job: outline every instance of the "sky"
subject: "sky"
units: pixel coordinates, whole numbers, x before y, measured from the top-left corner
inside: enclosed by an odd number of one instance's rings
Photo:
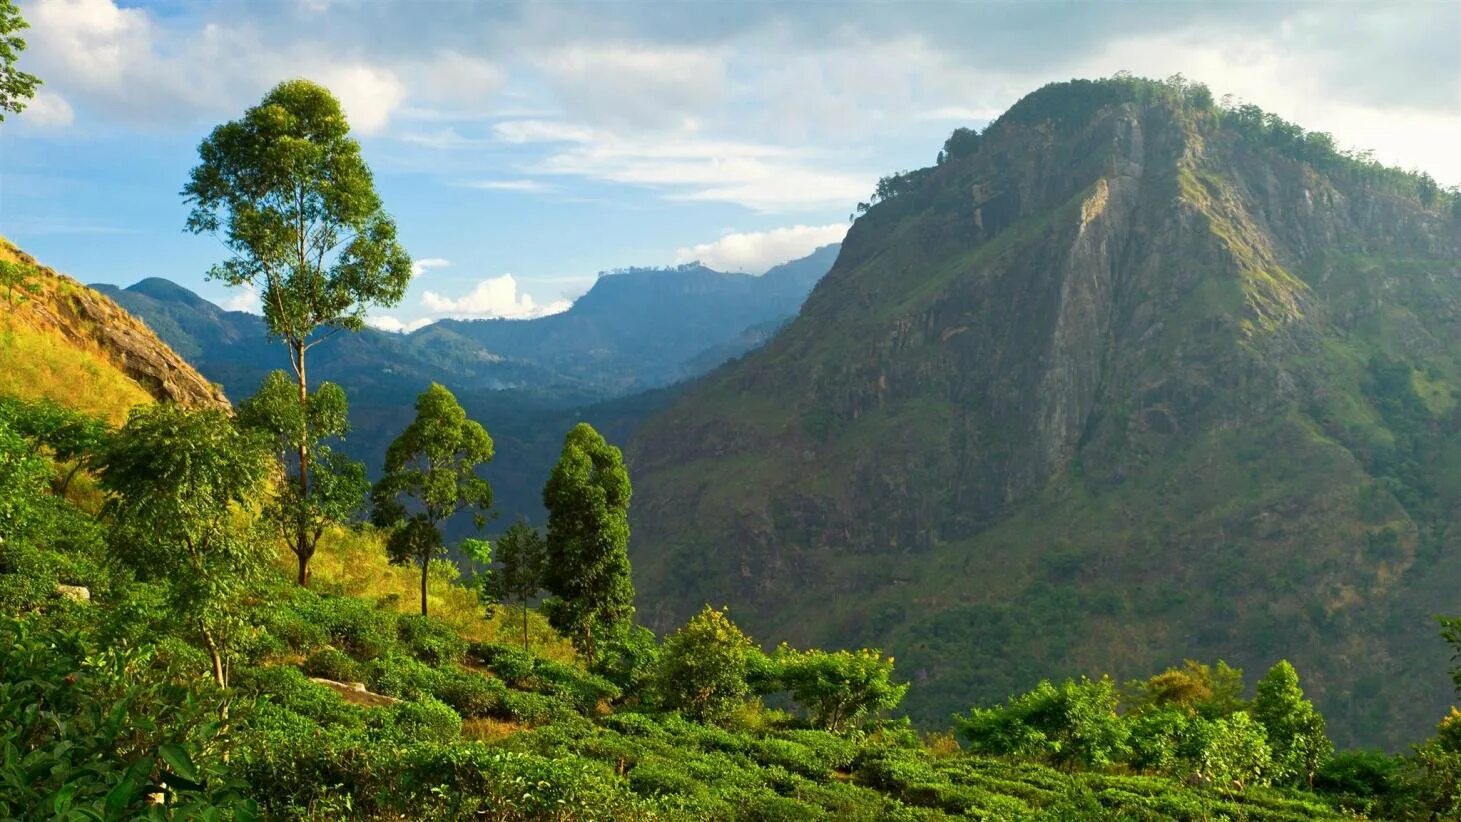
[[[887,173],[929,165],[952,128],[983,125],[1043,83],[1126,71],[1159,78],[1177,73],[1264,108],[1394,165],[1428,171],[1445,186],[1461,180],[1461,2],[1177,2],[689,2],[477,3],[422,0],[235,0],[229,2],[21,0],[29,45],[19,65],[45,82],[29,110],[0,124],[0,232],[45,263],[85,281],[125,285],[152,275],[174,280],[229,308],[254,309],[258,298],[204,278],[227,254],[217,238],[184,233],[187,208],[179,196],[200,142],[215,125],[237,117],[280,80],[308,76],[339,96],[418,272],[404,301],[371,316],[377,326],[399,331],[445,316],[531,317],[562,310],[607,268],[692,262],[754,274],[842,237],[855,204]]]

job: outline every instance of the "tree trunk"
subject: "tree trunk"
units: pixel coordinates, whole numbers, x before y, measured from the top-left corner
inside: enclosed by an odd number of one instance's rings
[[[301,586],[306,586],[309,581],[309,562],[312,553],[307,524],[303,513],[309,497],[309,458],[308,433],[307,428],[301,432],[297,445],[298,459],[298,480],[301,509],[293,549],[296,554],[299,566],[297,582]],[[302,416],[306,426],[308,418],[306,410],[308,399],[307,377],[304,344],[302,340],[297,344],[292,344],[295,369],[298,382],[298,393]]]
[[[209,653],[212,666],[212,671],[215,682],[220,688],[227,688],[227,674],[221,653],[210,632],[205,629],[201,632],[206,647]]]
[[[522,614],[522,633],[523,647],[525,651],[528,649],[528,621],[526,599],[521,602]]]
[[[421,593],[421,615],[427,616],[427,581],[429,565],[429,559],[423,558],[421,569],[422,569],[420,593]]]

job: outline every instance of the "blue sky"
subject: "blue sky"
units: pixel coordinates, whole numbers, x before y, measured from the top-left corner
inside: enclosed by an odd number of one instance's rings
[[[0,125],[0,231],[45,262],[84,280],[127,284],[146,276],[167,276],[221,303],[247,308],[251,297],[203,280],[203,272],[224,255],[216,239],[185,235],[179,191],[207,130],[238,115],[279,80],[302,75],[323,82],[340,96],[420,274],[402,304],[374,318],[393,329],[443,316],[529,316],[560,309],[606,268],[703,260],[717,268],[757,272],[841,236],[848,214],[882,174],[927,164],[955,125],[982,125],[1023,94],[1049,81],[1128,70],[1153,77],[1179,72],[1375,154],[1389,163],[1428,170],[1445,185],[1461,181],[1461,4],[1442,0],[1403,3],[1145,2],[908,3],[493,3],[317,0],[121,3],[112,0],[22,0],[31,45],[21,64],[47,82],[29,111]]]

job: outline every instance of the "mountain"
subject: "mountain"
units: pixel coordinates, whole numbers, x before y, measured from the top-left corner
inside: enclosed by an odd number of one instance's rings
[[[444,320],[413,334],[415,344],[432,349],[463,339],[506,357],[531,361],[564,376],[603,386],[606,393],[619,394],[660,386],[695,376],[765,340],[752,329],[788,320],[836,259],[837,244],[822,247],[808,256],[776,267],[759,276],[719,272],[695,263],[667,269],[638,268],[606,273],[565,312],[533,320]]]
[[[1123,678],[1195,657],[1261,670],[1282,656],[1301,667],[1339,742],[1398,746],[1422,737],[1442,714],[1451,690],[1431,614],[1456,611],[1461,557],[1449,549],[1461,513],[1461,209],[1427,177],[1383,168],[1253,107],[1216,108],[1205,88],[1119,79],[1051,85],[1022,99],[980,135],[957,131],[937,166],[882,180],[879,201],[852,225],[835,264],[790,324],[764,347],[709,374],[638,431],[628,450],[635,482],[633,559],[642,614],[665,629],[709,602],[728,605],[755,635],[799,644],[885,647],[916,684],[907,708],[926,723],[1057,675],[1107,672]]]
[[[670,384],[702,373],[765,342],[793,314],[836,257],[836,244],[758,275],[718,272],[696,265],[665,269],[633,269],[601,276],[593,288],[564,313],[532,320],[440,321],[407,336],[368,329],[335,337],[311,351],[311,378],[339,382],[350,395],[352,428],[341,450],[366,464],[373,477],[383,462],[386,446],[412,420],[414,399],[432,380],[449,386],[473,417],[484,422],[496,443],[497,456],[486,473],[494,486],[500,526],[519,516],[541,519],[541,488],[561,449],[563,436],[577,421],[588,421],[619,443],[644,419],[678,394]],[[282,344],[269,340],[261,316],[225,310],[167,279],[148,278],[128,287],[93,285],[139,318],[233,397],[250,397],[269,370],[287,367]]]
[[[227,407],[227,397],[161,341],[151,330],[101,294],[41,264],[5,239],[0,237],[0,261],[18,276],[18,282],[6,285],[0,321],[0,395],[50,399],[120,423],[134,404],[167,400],[195,407]]]
[[[640,268],[606,274],[566,312],[532,320],[444,320],[405,336],[371,329],[334,339],[312,350],[311,372],[320,379],[335,380],[358,394],[392,397],[433,379],[458,390],[518,390],[571,403],[635,393],[695,376],[765,341],[766,331],[788,320],[835,259],[838,246],[833,244],[756,276],[715,271],[696,264],[666,269]],[[223,309],[171,281],[150,277],[124,289],[102,284],[92,286],[144,321],[180,353],[237,397],[250,396],[269,369],[283,367],[277,342],[269,340],[261,316]]]

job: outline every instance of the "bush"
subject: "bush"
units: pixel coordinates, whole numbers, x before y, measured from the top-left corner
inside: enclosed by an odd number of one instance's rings
[[[907,684],[897,685],[892,682],[893,659],[871,649],[829,652],[814,650],[798,652],[783,644],[774,655],[781,683],[791,694],[792,698],[810,713],[813,724],[831,731],[842,730],[872,714],[893,709],[900,703],[909,688]]]
[[[507,691],[502,706],[507,718],[531,725],[543,724],[564,713],[573,713],[565,705],[548,696],[531,692],[515,691]]]
[[[314,602],[305,618],[314,620],[324,628],[330,642],[360,660],[368,660],[388,654],[397,644],[397,614],[374,608],[363,601],[348,597],[324,596]]]
[[[548,660],[537,660],[534,669],[536,674],[547,683],[546,691],[571,703],[580,712],[591,713],[601,701],[613,701],[621,695],[620,689],[605,678]]]
[[[362,723],[362,711],[346,702],[340,694],[331,689],[309,681],[301,671],[289,666],[270,666],[261,668],[241,668],[234,673],[233,683],[238,690],[324,726],[360,727]]]
[[[460,739],[462,726],[462,717],[446,704],[428,695],[417,700],[402,701],[391,707],[387,729],[403,741],[418,742],[450,742]]]
[[[291,604],[283,607],[262,607],[259,621],[262,628],[289,648],[301,654],[308,654],[328,643],[329,637],[325,627],[319,622],[294,609]]]
[[[438,697],[465,718],[478,718],[501,715],[506,712],[505,702],[508,695],[507,689],[500,680],[469,673],[455,673],[444,676],[437,693]]]
[[[699,721],[723,721],[750,693],[746,678],[749,657],[758,651],[752,642],[724,613],[707,607],[667,639],[662,649],[657,680],[657,689],[667,707],[677,709]]]
[[[1403,760],[1377,751],[1346,751],[1336,753],[1321,766],[1315,780],[1315,788],[1322,792],[1364,799],[1380,798],[1392,791],[1392,779],[1397,775]]]
[[[1028,693],[1012,697],[1004,707],[971,710],[968,716],[955,719],[958,733],[968,741],[973,751],[987,754],[1041,758],[1054,764],[1102,767],[1123,759],[1127,752],[1129,728],[1115,713],[1117,701],[1114,687],[1109,679],[1093,680],[1083,678],[1079,681],[1067,680],[1057,686],[1044,680]]]
[[[622,694],[643,694],[652,682],[659,658],[660,646],[653,632],[642,626],[628,625],[615,630],[609,638],[600,644],[596,661],[592,671],[617,687]]]
[[[406,647],[406,651],[421,661],[434,666],[440,666],[460,662],[466,653],[467,643],[450,627],[439,620],[423,615],[401,616],[397,622],[399,639]]]
[[[534,657],[521,649],[509,646],[487,643],[470,643],[469,654],[479,662],[487,667],[510,686],[517,688],[537,689],[538,682],[534,675],[535,666]]]
[[[549,758],[533,754],[509,752],[479,744],[458,744],[447,746],[414,746],[405,753],[400,784],[409,805],[401,809],[418,818],[468,818],[489,813],[492,818],[501,820],[643,818],[651,815],[642,802],[629,795],[607,767],[572,756]]]
[[[366,667],[366,682],[375,693],[407,699],[415,699],[434,695],[441,686],[443,674],[409,656],[392,655],[373,660]]]
[[[340,650],[333,648],[324,648],[311,655],[304,663],[303,670],[308,675],[341,682],[363,682],[365,678],[365,669],[360,663]]]

